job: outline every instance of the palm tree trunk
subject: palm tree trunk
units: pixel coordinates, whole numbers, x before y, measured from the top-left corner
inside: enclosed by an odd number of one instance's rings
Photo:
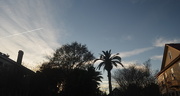
[[[111,71],[110,70],[106,71],[108,72],[108,76],[109,86],[109,92],[110,96],[111,96],[112,90],[111,77]]]

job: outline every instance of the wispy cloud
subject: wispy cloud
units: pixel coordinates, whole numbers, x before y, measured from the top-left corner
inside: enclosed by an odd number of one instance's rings
[[[165,44],[170,43],[179,43],[180,41],[180,39],[166,39],[163,37],[159,37],[161,38],[157,38],[154,43],[153,45],[156,47],[164,47]]]
[[[152,56],[151,59],[154,60],[162,60],[163,56],[164,55],[154,55],[156,56]]]
[[[125,67],[126,68],[132,65],[137,64],[138,64],[138,61],[136,60],[132,60],[134,61],[122,61],[122,63]]]
[[[32,1],[20,0],[13,1],[9,0],[2,0],[0,4],[0,35],[1,33],[0,40],[1,38],[0,43],[2,47],[0,49],[1,52],[8,53],[12,59],[16,60],[18,50],[23,50],[25,54],[24,53],[23,61],[26,66],[30,68],[33,68],[38,66],[40,62],[43,62],[45,54],[46,55],[50,55],[54,50],[55,49],[60,46],[59,41],[61,37],[61,35],[65,35],[65,29],[62,27],[61,29],[59,26],[58,30],[56,25],[57,23],[54,19],[56,17],[52,14],[55,14],[52,3],[48,0],[30,0]],[[57,22],[59,23],[58,24],[62,24],[61,26],[63,26],[63,22]],[[58,13],[60,10],[59,8]]]
[[[134,64],[138,67],[142,67],[142,64],[139,63],[138,60],[134,60],[130,61],[124,61],[120,62],[124,65],[124,68],[128,68],[130,66],[134,65]],[[117,67],[113,67],[113,70],[119,69],[123,69],[123,67],[122,66],[118,64],[118,66]]]
[[[120,57],[122,57],[123,58],[132,56],[137,55],[139,54],[153,49],[153,47],[149,47],[145,48],[135,49],[130,51],[124,52],[120,52]]]

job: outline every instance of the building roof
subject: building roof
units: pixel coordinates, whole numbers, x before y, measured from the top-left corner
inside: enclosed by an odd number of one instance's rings
[[[180,43],[172,43],[170,44],[165,44],[163,58],[161,67],[161,71],[156,75],[158,76],[159,75],[171,66],[173,65],[173,63],[180,59],[180,55],[175,58],[172,62],[170,62],[168,66],[165,66],[166,56],[167,58],[166,54],[167,56],[168,46],[173,48],[179,51],[180,51]]]
[[[164,53],[162,63],[161,70],[163,70],[165,66],[166,57],[168,49],[168,46],[173,48],[179,51],[180,51],[180,43],[173,43],[169,44],[165,44]]]
[[[6,61],[14,65],[18,68],[21,68],[21,70],[26,71],[28,73],[29,73],[33,74],[34,72],[26,67],[20,64],[19,64],[15,61],[11,59],[10,59],[8,54],[3,54],[5,53],[0,52],[0,57],[1,59]]]
[[[174,43],[170,44],[165,44],[168,45],[180,51],[180,43]]]
[[[8,57],[10,56],[1,52],[0,53],[0,58],[11,63],[16,63],[16,62]]]

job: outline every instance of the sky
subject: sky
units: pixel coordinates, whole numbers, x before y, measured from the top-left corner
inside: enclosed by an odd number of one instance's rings
[[[45,61],[46,61],[45,56],[50,55],[58,48],[62,45],[76,41],[82,44],[86,44],[89,50],[98,58],[100,53],[102,53],[102,50],[106,51],[111,49],[113,54],[118,53],[122,59],[122,63],[126,66],[133,64],[141,64],[149,59],[151,59],[152,70],[160,70],[161,63],[164,50],[164,44],[169,43],[180,43],[180,38],[179,34],[180,26],[180,0],[0,0],[0,45],[1,43],[0,51],[6,54],[9,54],[11,59],[16,61],[18,53],[18,50],[24,50],[23,65],[33,70],[37,70],[40,65]],[[103,82],[107,82],[106,73],[104,72],[103,78],[104,76]]]

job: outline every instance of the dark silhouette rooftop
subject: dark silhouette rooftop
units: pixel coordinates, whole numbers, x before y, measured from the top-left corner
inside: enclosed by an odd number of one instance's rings
[[[180,50],[180,43],[173,43],[169,44],[166,44],[176,49]]]

